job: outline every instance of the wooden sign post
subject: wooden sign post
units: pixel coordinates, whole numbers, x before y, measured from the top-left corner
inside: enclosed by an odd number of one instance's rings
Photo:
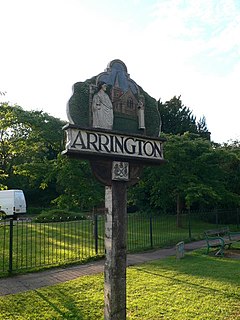
[[[126,271],[127,249],[127,187],[138,182],[144,165],[158,165],[163,163],[163,144],[164,140],[159,137],[161,123],[156,101],[145,92],[130,78],[125,65],[121,60],[112,60],[105,71],[89,80],[74,85],[74,91],[67,108],[69,123],[64,128],[66,135],[66,146],[62,154],[76,158],[89,160],[93,173],[98,180],[105,185],[105,248],[106,256],[104,272],[104,299],[105,303],[104,314],[104,320],[126,320]]]
[[[105,300],[104,317],[105,320],[126,319],[126,267],[127,245],[127,212],[126,208],[127,194],[127,183],[122,181],[113,181],[112,186],[106,188],[106,204],[108,211],[106,215],[105,228],[105,244],[106,256],[104,274],[105,285],[104,286],[104,302]]]

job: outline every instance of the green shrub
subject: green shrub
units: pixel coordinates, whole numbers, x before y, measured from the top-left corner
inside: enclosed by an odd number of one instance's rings
[[[48,222],[57,222],[66,221],[83,220],[87,218],[79,213],[69,211],[58,209],[51,209],[49,210],[42,210],[40,214],[33,220],[36,222],[41,222],[39,223]]]
[[[34,215],[36,215],[42,212],[43,208],[41,207],[27,207],[27,214]]]

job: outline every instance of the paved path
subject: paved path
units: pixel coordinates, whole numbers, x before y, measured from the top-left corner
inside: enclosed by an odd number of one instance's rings
[[[0,279],[0,296],[3,296],[37,289],[42,287],[49,286],[75,279],[82,276],[100,273],[104,271],[104,259],[97,261],[93,262],[82,265],[72,266],[64,268],[57,268],[49,270],[21,275]],[[127,259],[127,266],[133,265],[140,264],[145,262],[164,258],[168,256],[172,256],[175,255],[175,248],[171,248],[167,249],[162,249],[140,253],[134,254],[128,254]],[[185,250],[190,251],[195,249],[204,247],[206,242],[204,241],[199,241],[185,244]]]

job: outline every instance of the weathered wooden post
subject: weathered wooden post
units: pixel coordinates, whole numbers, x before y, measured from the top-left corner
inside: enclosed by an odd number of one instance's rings
[[[105,242],[106,258],[104,274],[105,281],[104,294],[105,305],[104,314],[105,319],[126,319],[126,269],[127,223],[127,212],[126,208],[127,194],[127,189],[126,182],[114,181],[111,187],[106,187],[106,204],[108,211],[106,215],[105,230]]]
[[[127,186],[137,183],[144,165],[158,165],[164,162],[162,145],[164,140],[159,137],[161,123],[156,101],[145,92],[130,78],[125,64],[120,60],[114,60],[109,63],[107,70],[88,80],[74,84],[73,94],[68,103],[67,112],[69,123],[64,128],[66,135],[66,147],[62,154],[72,157],[89,160],[93,173],[98,180],[105,185],[105,246],[106,256],[104,274],[105,279],[104,290],[105,307],[104,320],[126,320],[126,268],[127,246]]]

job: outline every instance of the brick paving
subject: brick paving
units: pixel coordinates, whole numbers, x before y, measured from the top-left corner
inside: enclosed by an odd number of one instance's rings
[[[53,285],[75,279],[82,276],[95,274],[104,272],[104,259],[92,262],[83,265],[71,266],[64,268],[57,268],[34,273],[31,273],[5,278],[0,279],[0,296],[3,296],[11,294],[15,294],[44,287]],[[140,253],[132,254],[128,254],[127,259],[127,265],[129,266],[139,264],[150,261],[155,260],[162,259],[166,257],[175,255],[175,247],[172,248],[162,249]],[[185,244],[185,250],[189,251],[204,247],[205,245],[205,241],[199,241]]]

